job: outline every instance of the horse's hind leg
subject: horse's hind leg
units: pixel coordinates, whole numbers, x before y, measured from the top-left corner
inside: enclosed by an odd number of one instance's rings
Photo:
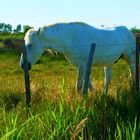
[[[130,82],[131,86],[134,86],[135,80],[136,73],[135,75],[136,72],[135,61],[129,61],[128,64],[129,64],[130,72],[130,77],[131,81]]]
[[[128,64],[130,69],[130,76],[133,82],[135,79],[135,73],[136,69],[135,64],[135,55],[129,55],[131,56],[127,55],[123,55],[125,56],[124,59]]]
[[[112,78],[112,67],[110,66],[106,66],[108,67],[104,67],[105,77],[104,83],[103,92],[106,93],[108,92],[108,88],[111,80]]]
[[[129,65],[130,71],[130,76],[132,81],[134,82],[135,80],[135,64],[134,63],[130,63]]]

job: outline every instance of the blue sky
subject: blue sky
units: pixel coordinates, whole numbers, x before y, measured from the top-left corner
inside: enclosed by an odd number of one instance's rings
[[[124,25],[128,27],[128,28],[136,26],[138,28],[140,28],[140,0],[10,0],[2,0],[1,2],[0,15],[0,22],[9,23],[13,25],[14,26],[18,24],[25,25],[30,25],[36,27],[41,25],[59,22],[80,21],[85,22],[93,26],[98,27],[102,25],[109,26],[120,25]]]

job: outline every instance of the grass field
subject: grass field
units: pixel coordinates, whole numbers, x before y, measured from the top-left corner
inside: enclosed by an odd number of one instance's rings
[[[101,93],[103,84],[104,75],[103,68],[92,68],[91,78],[95,86],[96,91],[93,95],[89,93],[87,98],[84,99],[76,93],[75,86],[77,72],[75,67],[70,64],[61,56],[45,56],[44,54],[30,72],[32,101],[31,102],[30,116],[27,118],[26,114],[25,101],[24,77],[22,71],[19,66],[20,55],[13,52],[0,53],[0,139],[13,140],[19,139],[20,140],[66,140],[84,140],[86,136],[91,140],[105,140],[103,139],[112,140],[140,140],[140,96],[136,96],[134,89],[130,87],[129,71],[128,67],[124,61],[119,61],[119,63],[114,65],[113,74],[113,78],[110,86],[108,95],[103,94]]]

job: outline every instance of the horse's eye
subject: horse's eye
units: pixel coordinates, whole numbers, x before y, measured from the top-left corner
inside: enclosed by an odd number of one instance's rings
[[[29,47],[29,48],[33,46],[31,44],[27,46]]]

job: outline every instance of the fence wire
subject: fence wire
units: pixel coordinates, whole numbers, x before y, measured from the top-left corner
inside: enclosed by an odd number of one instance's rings
[[[70,83],[66,85],[73,85],[74,88],[77,78],[77,72],[75,68],[74,69],[72,73],[70,71],[70,73],[63,71],[61,71],[62,68],[60,66],[60,70],[54,72],[51,72],[51,74],[53,73],[53,76],[48,73],[46,69],[46,75],[47,76],[41,75],[41,71],[35,74],[34,73],[33,71],[30,72],[31,76],[31,84],[36,82],[39,81],[40,83],[40,79],[48,79],[50,80],[50,84],[48,81],[47,85],[50,85],[53,80],[53,78],[56,78],[55,84],[59,86],[61,86],[61,82],[56,79],[60,80],[64,78],[66,83],[67,82]],[[123,62],[125,64],[114,64],[112,68],[113,68],[113,76],[111,81],[111,85],[115,86],[120,85],[124,86],[126,84],[124,83],[129,83],[130,80],[129,75],[130,75],[129,66],[127,65]],[[95,67],[93,64],[91,75],[91,79],[95,88],[101,89],[103,87],[104,79],[105,76],[103,70],[103,66],[101,66]],[[64,49],[69,48],[73,49],[73,53],[75,54],[75,57],[72,58],[73,61],[78,62],[81,60],[85,60],[86,63],[87,59],[88,53],[86,57],[80,56],[80,58],[77,58],[76,54],[78,50],[82,52],[81,48],[85,48],[83,50],[87,48],[89,52],[90,47],[91,46],[86,44],[84,45],[79,45],[77,42],[77,45],[71,46],[56,47],[56,49],[60,50]],[[110,43],[105,44],[101,44],[97,43],[96,45],[95,52],[96,54],[96,48],[97,48],[101,46],[106,48],[105,52],[110,46],[115,48],[117,51],[117,46],[134,46],[134,49],[132,49],[131,55],[135,55],[136,48],[135,47],[134,43],[128,43],[124,44],[120,43],[116,44]],[[118,58],[118,60],[120,56],[117,54],[115,54],[111,55],[111,53],[108,55],[96,55],[92,58],[94,59],[95,57],[98,59]],[[17,80],[23,80],[23,77],[16,77]],[[1,81],[7,78],[7,75],[5,78],[3,75],[2,79],[0,78]],[[43,58],[41,64],[47,65],[43,62]],[[71,80],[73,79],[73,81],[71,84]],[[65,50],[63,51],[67,51],[69,50]],[[51,51],[55,51],[55,48],[54,50]],[[64,69],[66,68],[64,67],[63,67]],[[68,88],[72,86],[67,87]],[[116,77],[114,76],[117,75]],[[127,81],[129,82],[124,82]],[[68,59],[70,59],[69,57]],[[93,61],[94,63],[94,60]]]

